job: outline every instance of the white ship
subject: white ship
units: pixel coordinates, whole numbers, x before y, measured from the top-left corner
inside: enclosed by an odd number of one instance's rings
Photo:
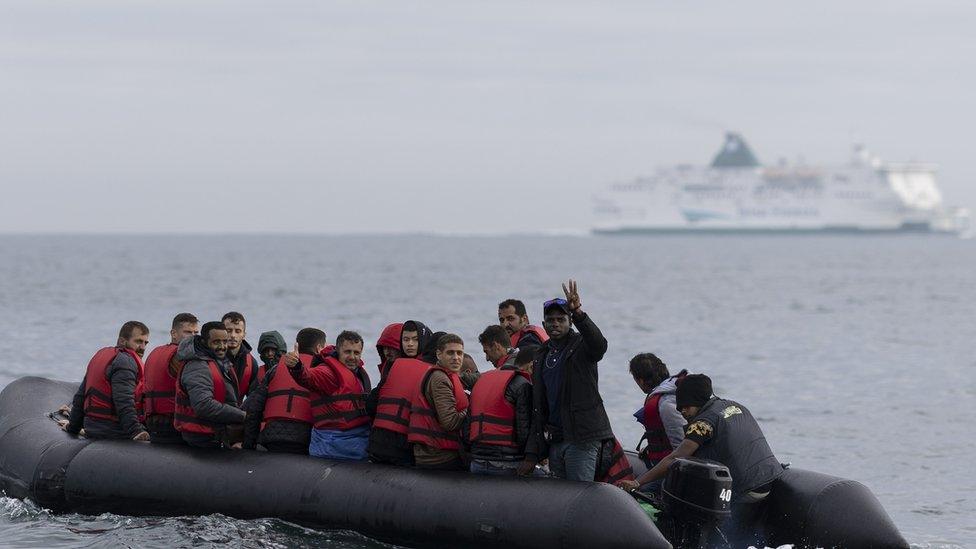
[[[794,165],[761,166],[743,139],[738,134],[728,133],[722,149],[708,166],[681,165],[659,169],[652,175],[627,183],[611,185],[607,192],[595,197],[595,233],[677,233],[776,232],[793,233],[816,232],[923,232],[959,234],[969,229],[969,211],[959,208],[946,208],[935,179],[936,165],[914,163],[884,164],[858,146],[850,164],[830,167]]]

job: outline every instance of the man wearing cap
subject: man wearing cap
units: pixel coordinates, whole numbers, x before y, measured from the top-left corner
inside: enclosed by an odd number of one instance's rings
[[[734,522],[744,522],[738,518],[758,511],[758,506],[750,505],[762,501],[770,492],[772,483],[783,474],[784,468],[772,452],[759,425],[746,407],[737,402],[713,396],[711,379],[703,374],[692,374],[685,377],[678,385],[676,392],[676,407],[688,421],[684,439],[674,451],[634,481],[621,481],[617,485],[631,491],[642,485],[664,477],[670,466],[677,458],[693,457],[717,461],[728,467],[732,478],[732,507]]]
[[[603,440],[614,438],[599,390],[597,366],[607,350],[607,342],[599,329],[582,309],[576,281],[570,280],[563,287],[566,299],[556,298],[543,304],[544,326],[549,338],[538,350],[533,367],[533,414],[530,436],[526,444],[525,459],[519,468],[519,474],[528,475],[540,460],[548,458],[550,469],[556,476],[571,480],[594,481],[600,448]]]

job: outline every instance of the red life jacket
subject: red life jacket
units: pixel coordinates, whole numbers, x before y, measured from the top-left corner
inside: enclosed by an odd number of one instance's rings
[[[188,394],[179,379],[176,384],[176,391],[174,420],[173,424],[177,431],[209,435],[216,435],[215,423],[197,417],[196,413],[192,407]],[[211,374],[213,389],[213,396],[216,401],[227,404],[227,393],[223,376],[217,363],[211,360],[207,363]],[[230,371],[233,382],[237,386],[236,374],[231,366]]]
[[[618,441],[614,437],[611,454],[611,463],[608,470],[598,472],[598,477],[594,480],[601,482],[612,484],[622,480],[635,480],[632,468],[627,457]],[[607,445],[605,443],[603,448],[606,449]]]
[[[510,336],[511,342],[511,347],[515,348],[518,347],[518,343],[524,334],[531,332],[535,334],[539,339],[543,343],[547,342],[549,338],[543,328],[533,325],[529,325],[518,332]]]
[[[387,378],[379,388],[377,408],[373,423],[373,428],[379,428],[407,435],[410,422],[413,400],[418,388],[426,373],[430,368],[429,364],[418,359],[412,358],[399,358],[392,363],[387,372]]]
[[[312,418],[310,399],[311,393],[303,387],[297,384],[284,363],[284,359],[280,359],[267,388],[267,396],[264,407],[263,417],[264,421],[277,420],[287,420],[311,424]],[[313,355],[305,354],[299,354],[300,361],[305,368],[309,368],[313,359]]]
[[[172,343],[157,347],[150,354],[145,363],[145,375],[142,393],[142,399],[145,415],[173,415],[175,408],[176,378],[169,374],[169,367],[178,349],[178,345]]]
[[[325,359],[321,367],[330,368],[340,381],[339,385],[333,394],[325,395],[318,393],[313,393],[311,407],[312,418],[316,429],[338,430],[343,431],[352,429],[370,423],[370,418],[366,410],[366,398],[370,389],[370,381],[368,375],[361,366],[354,373],[337,359],[330,356]]]
[[[456,405],[456,410],[460,412],[468,408],[468,399],[458,374],[438,366],[433,366],[425,373],[419,386],[414,389],[415,398],[409,422],[408,442],[423,444],[427,446],[443,450],[460,450],[459,430],[454,432],[447,432],[441,426],[434,408],[425,396],[425,390],[434,371],[439,370],[445,372],[451,381]]]
[[[253,357],[250,353],[247,353],[245,357],[245,365],[240,376],[239,376],[237,385],[239,398],[242,401],[247,394],[251,384],[254,380],[259,379],[261,372]]]
[[[659,402],[665,393],[655,393],[647,397],[645,401],[643,421],[645,432],[638,444],[637,450],[645,457],[654,462],[659,461],[671,453],[673,449],[660,415]],[[642,450],[640,444],[646,440],[647,446]]]
[[[469,443],[517,448],[515,428],[515,406],[505,398],[505,391],[518,374],[529,379],[526,373],[511,369],[487,371],[477,380],[471,395],[469,412],[470,424]]]
[[[94,418],[116,422],[118,419],[112,395],[111,383],[107,376],[107,369],[119,353],[127,353],[135,359],[138,368],[136,381],[137,386],[143,382],[144,368],[141,358],[132,350],[125,347],[105,347],[96,352],[88,364],[85,377],[84,406],[85,416]]]

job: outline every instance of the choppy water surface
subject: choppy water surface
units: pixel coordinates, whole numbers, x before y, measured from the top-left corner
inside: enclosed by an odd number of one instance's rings
[[[246,314],[252,344],[261,330],[278,329],[290,340],[304,325],[323,327],[331,337],[346,328],[358,330],[373,342],[386,323],[416,317],[436,329],[459,332],[479,359],[476,335],[493,320],[498,300],[516,296],[530,304],[530,317],[539,321],[541,301],[556,295],[564,278],[577,277],[585,307],[607,336],[611,347],[601,366],[601,389],[618,436],[631,447],[641,431],[630,415],[643,401],[627,371],[627,360],[639,351],[655,351],[673,368],[710,373],[718,394],[746,403],[759,418],[778,457],[797,466],[860,480],[874,491],[908,539],[918,547],[968,546],[976,539],[976,483],[971,464],[976,448],[968,420],[976,402],[976,276],[976,242],[944,238],[909,237],[629,238],[512,237],[500,238],[246,236],[168,237],[112,237],[5,236],[0,238],[0,349],[0,386],[27,374],[79,381],[94,349],[113,342],[121,321],[138,318],[151,326],[153,343],[164,343],[173,314],[186,310],[208,321],[233,308]],[[248,547],[328,546],[337,548],[382,546],[355,533],[314,531],[276,520],[243,521],[224,517],[133,518],[116,516],[52,515],[26,502],[0,498],[0,539],[4,545],[58,547],[113,545],[175,547],[238,544]]]

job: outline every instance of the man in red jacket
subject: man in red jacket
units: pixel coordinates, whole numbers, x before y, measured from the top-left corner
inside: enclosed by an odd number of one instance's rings
[[[320,354],[323,363],[315,368],[308,368],[291,353],[282,358],[296,383],[312,391],[311,398],[313,427],[309,447],[309,454],[313,456],[334,459],[365,461],[370,429],[370,418],[366,410],[366,397],[370,389],[370,380],[362,365],[363,338],[355,332],[342,331],[337,338],[335,347],[326,347]]]

